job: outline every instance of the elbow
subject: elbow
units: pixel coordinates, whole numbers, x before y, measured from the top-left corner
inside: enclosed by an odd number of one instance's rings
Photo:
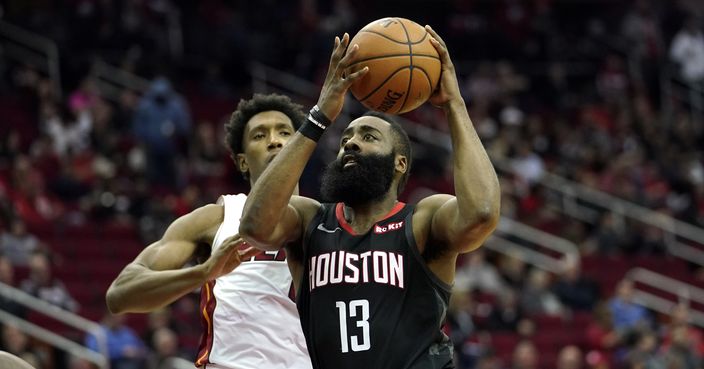
[[[108,309],[111,314],[121,314],[126,312],[125,306],[121,302],[117,294],[112,287],[106,292],[106,304]]]
[[[270,238],[272,232],[267,230],[263,230],[250,222],[243,218],[240,224],[239,229],[239,233],[240,237],[253,247],[267,251],[272,250],[278,250],[278,248],[272,246],[269,238]]]

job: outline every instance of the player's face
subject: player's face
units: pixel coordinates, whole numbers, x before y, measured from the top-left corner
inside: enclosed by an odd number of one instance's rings
[[[252,183],[259,177],[265,168],[274,158],[292,136],[295,131],[290,118],[284,113],[277,111],[265,111],[254,115],[248,122],[245,128],[243,138],[243,153],[237,154],[237,161],[239,168],[242,172],[248,172]]]
[[[340,143],[340,150],[336,160],[329,164],[323,176],[321,191],[324,201],[333,202],[344,202],[349,205],[357,205],[380,199],[389,191],[393,182],[398,159],[393,149],[393,138],[389,124],[383,120],[375,117],[362,117],[352,122],[344,131]]]

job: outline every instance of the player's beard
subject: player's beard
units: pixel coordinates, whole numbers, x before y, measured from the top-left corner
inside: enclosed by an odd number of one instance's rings
[[[393,152],[387,155],[372,154],[366,155],[361,155],[354,153],[345,153],[345,155],[353,155],[356,164],[344,169],[342,157],[330,163],[325,170],[322,177],[321,195],[324,202],[342,202],[351,206],[368,203],[381,198],[388,192],[393,181],[395,156]]]

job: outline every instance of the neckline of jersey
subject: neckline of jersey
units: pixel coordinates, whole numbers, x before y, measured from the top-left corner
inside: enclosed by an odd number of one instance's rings
[[[353,236],[359,236],[362,234],[357,234],[346,220],[343,213],[344,204],[341,202],[336,204],[336,208],[335,210],[337,219],[342,228],[346,231]],[[373,224],[377,224],[380,222],[385,220],[399,212],[407,204],[399,201],[394,206],[386,215]]]

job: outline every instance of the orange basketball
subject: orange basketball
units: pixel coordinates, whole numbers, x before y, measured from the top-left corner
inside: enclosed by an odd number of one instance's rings
[[[359,49],[350,67],[350,73],[368,66],[369,70],[365,76],[353,84],[350,89],[356,99],[369,109],[390,114],[399,114],[413,110],[425,102],[430,96],[438,84],[441,70],[441,63],[437,52],[430,42],[430,37],[425,28],[410,20],[402,18],[383,18],[370,23],[363,28],[352,38],[349,45],[359,44]]]

